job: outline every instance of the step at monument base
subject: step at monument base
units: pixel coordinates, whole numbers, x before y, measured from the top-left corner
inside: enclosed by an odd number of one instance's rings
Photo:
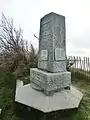
[[[83,96],[83,95],[80,91],[75,88],[76,87],[71,86],[71,89],[69,90],[64,90],[60,92],[56,92],[52,95],[54,96],[46,96],[43,92],[35,90],[36,89],[32,89],[31,84],[29,84],[16,88],[16,90],[15,101],[17,102],[28,106],[34,108],[43,112],[46,113],[59,110],[62,110],[74,108],[78,108],[80,102]]]

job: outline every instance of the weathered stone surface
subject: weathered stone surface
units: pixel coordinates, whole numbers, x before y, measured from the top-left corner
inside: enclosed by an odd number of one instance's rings
[[[65,38],[66,40],[65,33],[65,17],[54,13],[51,13],[46,15],[41,19],[40,26],[40,35],[39,40],[40,38],[39,43],[39,53],[38,68],[43,69],[50,72],[61,72],[66,71],[66,51]],[[47,51],[47,53],[43,56],[45,57],[41,57],[41,51]],[[61,66],[63,65],[63,67],[59,67]],[[65,65],[61,64],[64,63]],[[40,59],[43,58],[45,59]],[[46,58],[45,56],[46,54]]]
[[[44,60],[48,60],[48,51],[46,50],[41,50],[40,53],[40,59],[44,61]]]
[[[33,83],[40,87],[40,88],[46,92],[55,91],[60,90],[71,85],[71,73],[69,72],[65,72],[55,73],[51,73],[45,72],[36,68],[32,68],[30,71],[30,79],[31,83]]]
[[[37,109],[46,113],[58,110],[61,110],[74,108],[78,108],[80,102],[82,98],[83,94],[76,89],[76,88],[71,86],[71,89],[69,90],[62,90],[64,91],[54,93],[54,95],[52,96],[47,96],[41,92],[37,91],[33,89],[32,88],[30,85],[31,84],[28,84],[21,87],[17,88],[16,87],[16,92],[15,101],[23,104],[33,108]]]
[[[52,62],[48,63],[50,62],[47,63],[47,61],[42,61],[37,64],[39,65],[41,70],[44,70],[46,71],[47,66],[49,71],[50,70],[52,66],[53,72],[53,73],[57,73],[58,71],[61,72],[66,72],[66,61],[60,61],[62,62],[56,61],[57,62]],[[53,64],[51,67],[50,64]],[[43,69],[41,69],[41,68],[42,68]],[[48,72],[48,71],[47,70],[47,72]]]

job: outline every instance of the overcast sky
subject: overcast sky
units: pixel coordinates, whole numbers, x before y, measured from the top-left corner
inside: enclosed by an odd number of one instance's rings
[[[67,55],[75,55],[86,56],[90,56],[90,0],[0,0],[0,13],[2,13],[2,11],[5,15],[13,18],[15,26],[19,26],[19,25],[23,28],[24,34],[24,38],[30,42],[33,43],[36,48],[37,48],[38,44],[38,40],[33,37],[33,34],[35,34],[38,36],[39,33],[40,19],[42,17],[46,14],[50,12],[54,12],[65,16],[66,18],[66,35],[67,51]]]

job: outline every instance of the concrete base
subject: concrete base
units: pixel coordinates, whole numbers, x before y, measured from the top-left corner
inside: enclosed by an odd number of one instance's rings
[[[62,90],[64,91],[54,93],[53,96],[47,96],[44,94],[42,93],[44,92],[36,91],[34,88],[33,90],[30,84],[26,84],[28,85],[21,86],[16,88],[16,92],[15,101],[23,104],[28,106],[39,110],[46,113],[54,111],[67,109],[74,108],[78,108],[80,102],[83,96],[83,94],[74,87],[72,85],[70,90]]]

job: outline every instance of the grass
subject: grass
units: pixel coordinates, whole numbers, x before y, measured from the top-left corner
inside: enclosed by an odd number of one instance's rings
[[[89,78],[88,80],[76,73],[76,72],[74,73],[72,70],[72,84],[78,88],[84,95],[83,100],[82,100],[78,109],[74,109],[61,111],[53,112],[46,114],[43,113],[39,111],[32,108],[31,109],[29,108],[28,110],[28,107],[14,102],[15,90],[15,80],[16,78],[10,73],[5,73],[1,71],[0,74],[0,108],[2,108],[2,114],[0,116],[0,120],[90,120],[90,82]],[[76,75],[78,77],[75,77],[75,73]],[[27,81],[26,83],[28,83]]]

